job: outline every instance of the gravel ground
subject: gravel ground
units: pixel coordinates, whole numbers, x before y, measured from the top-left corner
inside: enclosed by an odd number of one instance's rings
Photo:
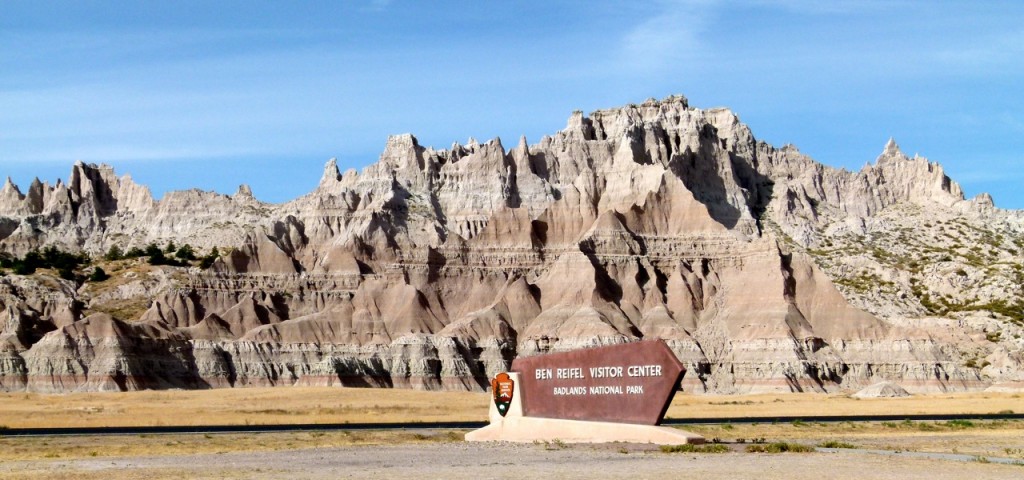
[[[481,444],[451,443],[323,448],[273,452],[209,454],[197,455],[13,462],[0,465],[0,479],[107,479],[218,478],[247,479],[284,478],[295,479],[382,478],[450,479],[455,478],[500,479],[556,478],[563,479],[643,479],[686,478],[719,479],[756,478],[760,480],[783,479],[912,479],[933,480],[969,478],[973,480],[1024,478],[1024,466],[874,454],[854,450],[823,453],[752,454],[748,453],[704,454],[667,454],[645,446],[589,445]]]

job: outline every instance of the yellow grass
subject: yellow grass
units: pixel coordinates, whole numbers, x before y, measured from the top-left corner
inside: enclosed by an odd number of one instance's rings
[[[133,282],[146,281],[150,274],[160,268],[148,264],[144,259],[136,258],[113,261],[98,261],[97,266],[102,268],[110,276],[107,280],[100,282],[87,282],[82,288],[82,294],[88,297],[95,298],[115,290],[119,287]],[[110,300],[103,302],[91,302],[83,314],[106,313],[119,320],[130,322],[138,320],[149,307],[150,300],[144,296],[138,296],[125,299]],[[173,270],[170,274],[172,278],[181,275]]]
[[[680,426],[685,430],[700,434],[710,441],[716,439],[726,443],[744,443],[749,444],[762,439],[766,442],[784,441],[819,447],[831,440],[862,449],[892,450],[943,453],[955,453],[979,456],[1012,458],[1024,461],[1024,421],[918,422],[898,422],[842,423],[810,423],[806,422],[746,424],[696,425]]]
[[[976,392],[932,395],[919,395],[901,398],[855,399],[846,395],[805,393],[795,394],[776,394],[721,396],[676,395],[666,415],[670,418],[719,417],[805,416],[828,415],[903,415],[926,414],[969,414],[1009,412],[1024,413],[1024,397],[1020,394]]]
[[[489,394],[474,392],[427,392],[408,390],[311,387],[291,388],[250,388],[185,391],[149,391],[114,393],[79,393],[56,395],[25,393],[0,393],[0,425],[10,428],[51,427],[209,425],[241,425],[325,423],[402,422],[474,421],[486,420]]]
[[[56,395],[25,393],[0,393],[0,427],[17,428],[46,427],[205,425],[244,425],[314,423],[486,421],[489,394],[477,392],[427,392],[410,390],[313,387],[283,387],[279,388],[249,388],[188,391],[150,391],[115,393],[79,393]],[[993,413],[1015,410],[1024,414],[1024,401],[1021,394],[968,393],[922,396],[894,399],[857,400],[841,395],[809,394],[786,394],[731,396],[676,395],[667,415],[671,418],[832,415]]]

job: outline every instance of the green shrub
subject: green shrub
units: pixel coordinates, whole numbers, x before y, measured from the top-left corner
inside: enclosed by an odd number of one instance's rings
[[[106,280],[110,278],[108,274],[100,266],[96,266],[93,271],[89,277],[89,281],[94,282],[101,282]]]
[[[124,254],[123,258],[139,258],[147,255],[146,254],[145,251],[137,247],[132,247]]]
[[[181,260],[186,261],[190,261],[196,259],[193,249],[190,245],[186,244],[177,249],[175,253],[175,257]]]
[[[24,258],[7,258],[4,266],[13,269],[15,274],[24,275],[30,275],[40,268],[49,268],[56,269],[61,277],[71,280],[75,279],[74,270],[80,266],[89,263],[89,257],[84,254],[74,254],[61,251],[54,246],[46,247],[42,252],[33,250],[25,254]]]
[[[183,266],[185,262],[181,262],[171,257],[167,257],[164,251],[155,245],[156,244],[149,244],[145,250],[145,255],[149,257],[148,264],[156,266],[162,265],[177,266]],[[170,242],[168,246],[173,246],[173,242]]]
[[[71,280],[73,281],[77,279],[73,269],[66,267],[61,267],[58,271],[58,275],[63,279],[67,280]]]
[[[18,275],[30,275],[36,272],[37,267],[33,265],[24,263],[17,262],[13,266],[13,272]]]
[[[120,247],[116,245],[112,245],[104,256],[104,259],[108,261],[114,261],[123,259],[125,256]]]
[[[215,245],[210,252],[210,253],[200,259],[199,267],[203,269],[209,269],[220,255],[218,248]]]

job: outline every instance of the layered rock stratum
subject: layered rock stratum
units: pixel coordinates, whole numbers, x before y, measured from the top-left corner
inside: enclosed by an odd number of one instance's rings
[[[937,164],[903,154],[891,139],[875,162],[854,173],[827,167],[789,146],[777,148],[759,141],[729,109],[697,109],[678,96],[570,117],[566,128],[529,146],[525,137],[509,150],[498,139],[437,150],[421,146],[411,134],[392,136],[377,164],[343,173],[330,160],[316,189],[284,205],[260,202],[244,184],[234,196],[194,190],[169,193],[156,201],[147,188],[103,165],[75,164],[68,182],[34,183],[24,193],[9,181],[0,191],[0,251],[16,256],[48,245],[101,257],[112,245],[124,249],[171,242],[222,252],[210,268],[153,266],[138,259],[104,263],[114,276],[99,282],[67,281],[45,271],[24,277],[8,272],[0,279],[0,389],[44,392],[297,385],[325,385],[480,390],[518,356],[663,337],[687,368],[682,388],[692,392],[853,391],[887,380],[913,393],[1024,388],[1023,213],[996,208],[987,194],[968,200]]]

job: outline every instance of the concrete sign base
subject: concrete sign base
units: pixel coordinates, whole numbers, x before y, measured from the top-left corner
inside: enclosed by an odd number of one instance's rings
[[[605,443],[616,442],[661,444],[665,445],[692,444],[701,444],[705,442],[703,436],[669,427],[603,422],[527,417],[522,416],[521,396],[518,391],[520,382],[517,373],[509,373],[515,383],[515,390],[509,410],[504,417],[499,413],[495,404],[491,402],[489,412],[490,425],[468,433],[464,436],[466,441],[503,441],[528,443],[540,441],[559,441],[567,443]]]

